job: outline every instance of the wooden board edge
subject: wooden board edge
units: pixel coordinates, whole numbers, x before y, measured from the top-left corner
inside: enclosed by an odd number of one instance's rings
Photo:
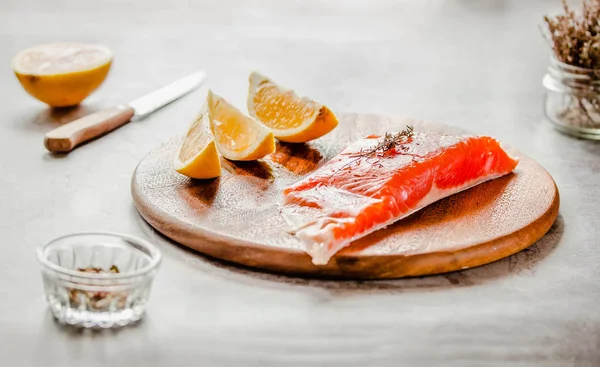
[[[387,279],[438,274],[476,267],[499,260],[527,248],[545,235],[551,227],[558,215],[560,200],[557,186],[554,182],[554,199],[546,211],[537,219],[525,227],[515,232],[488,242],[453,252],[437,252],[413,255],[382,255],[354,256],[347,254],[336,256],[326,266],[317,266],[311,263],[309,256],[302,251],[289,249],[273,248],[213,233],[201,233],[189,231],[184,228],[173,230],[148,208],[140,198],[136,184],[136,174],[134,173],[131,185],[134,203],[142,218],[163,235],[183,245],[210,257],[259,270],[303,277],[345,279]],[[490,246],[495,247],[494,256],[482,258],[479,253]],[[281,261],[273,261],[276,256]]]

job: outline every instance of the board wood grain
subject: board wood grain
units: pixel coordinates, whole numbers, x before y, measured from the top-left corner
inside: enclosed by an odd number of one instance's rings
[[[132,178],[132,195],[138,211],[147,222],[162,234],[187,247],[216,258],[255,268],[294,275],[318,277],[362,279],[393,278],[442,273],[483,265],[516,253],[534,243],[548,231],[558,214],[559,196],[555,183],[547,171],[532,159],[508,147],[510,154],[520,157],[520,163],[513,173],[441,200],[406,218],[355,242],[332,258],[326,266],[314,265],[298,240],[288,232],[289,228],[280,214],[281,193],[283,189],[319,167],[338,153],[347,144],[366,135],[402,130],[408,123],[414,125],[415,130],[436,133],[461,134],[466,133],[454,127],[409,119],[359,114],[342,114],[337,129],[322,138],[307,144],[278,143],[276,152],[264,160],[253,162],[231,162],[223,160],[223,173],[220,178],[209,180],[192,180],[173,171],[172,162],[179,145],[179,139],[174,139],[148,154],[139,164]]]

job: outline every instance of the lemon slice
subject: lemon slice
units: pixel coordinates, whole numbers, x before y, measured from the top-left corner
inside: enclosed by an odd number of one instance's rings
[[[209,110],[206,102],[196,120],[191,124],[174,161],[174,167],[176,171],[191,178],[202,179],[214,178],[220,176],[221,172],[221,167],[220,160],[210,128],[210,123]]]
[[[217,149],[226,159],[237,161],[249,161],[259,159],[275,151],[275,142],[273,134],[270,130],[250,117],[243,114],[236,108],[221,97],[210,92],[209,90],[207,100],[210,112],[210,123],[211,129],[215,137],[215,141]]]
[[[110,68],[112,60],[112,52],[106,46],[90,44],[59,43],[39,45],[19,52],[13,59],[12,66],[19,81],[25,90],[35,98],[53,107],[61,107],[77,105],[102,84],[106,77]]]
[[[278,85],[263,75],[253,72],[249,77],[250,84],[247,104],[250,115],[254,117],[272,130],[275,137],[282,141],[295,143],[306,142],[321,137],[335,128],[338,124],[338,120],[334,113],[325,106],[305,97],[299,97],[294,91]]]

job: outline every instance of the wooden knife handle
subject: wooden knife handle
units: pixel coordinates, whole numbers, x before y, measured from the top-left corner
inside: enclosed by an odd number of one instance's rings
[[[57,128],[49,132],[45,135],[44,144],[47,149],[52,152],[70,152],[78,145],[89,140],[109,132],[127,123],[134,116],[134,111],[130,106],[120,105],[115,107],[96,112],[73,121]]]

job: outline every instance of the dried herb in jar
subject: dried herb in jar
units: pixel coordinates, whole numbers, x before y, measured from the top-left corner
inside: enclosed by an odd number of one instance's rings
[[[551,45],[555,59],[574,68],[561,67],[560,70],[570,75],[558,81],[565,85],[569,90],[565,107],[557,113],[557,117],[570,125],[580,127],[600,127],[600,0],[583,0],[581,12],[575,12],[563,1],[563,14],[559,14],[553,17],[545,16],[544,21],[547,29],[542,29],[544,35]]]
[[[582,6],[582,13],[578,14],[570,9],[565,0],[563,0],[563,6],[564,14],[557,15],[554,17],[545,16],[544,19],[548,29],[551,43],[556,58],[565,63],[574,66],[593,69],[600,69],[600,25],[598,21],[600,17],[600,0],[584,0]]]

